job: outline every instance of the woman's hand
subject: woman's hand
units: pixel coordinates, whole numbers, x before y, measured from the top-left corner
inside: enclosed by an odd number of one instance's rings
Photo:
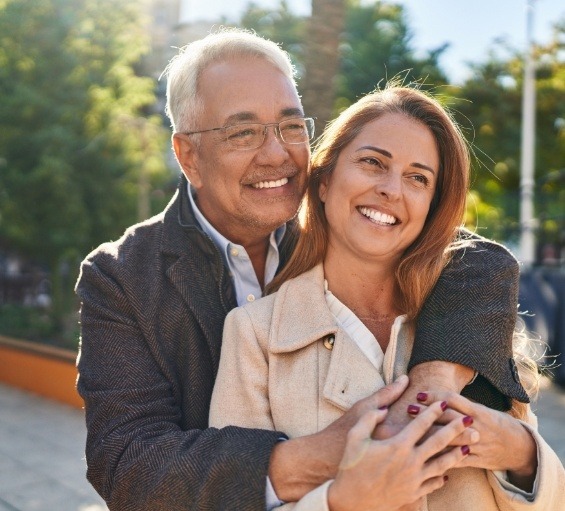
[[[468,422],[472,421],[473,428],[480,433],[480,441],[471,447],[470,454],[457,467],[475,467],[490,470],[498,470],[507,471],[511,483],[525,491],[531,491],[537,470],[537,446],[532,436],[528,431],[518,420],[506,413],[500,412],[471,401],[456,393],[450,392],[421,392],[418,396],[418,401],[423,404],[432,403],[437,400],[447,401],[449,409],[454,410],[469,417]]]
[[[445,484],[444,474],[448,470],[461,463],[465,457],[467,450],[459,447],[445,450],[450,442],[464,431],[467,426],[460,418],[451,421],[420,443],[422,439],[435,422],[444,412],[446,404],[438,402],[432,404],[399,433],[386,440],[373,440],[371,436],[375,426],[384,420],[388,410],[372,410],[364,414],[348,434],[344,453],[337,476],[329,488],[328,494],[329,508],[333,511],[394,511],[414,502]]]

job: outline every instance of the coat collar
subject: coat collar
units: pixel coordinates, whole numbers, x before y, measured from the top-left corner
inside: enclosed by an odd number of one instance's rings
[[[275,295],[270,340],[270,350],[274,353],[280,353],[291,352],[302,348],[328,335],[335,335],[339,329],[335,319],[327,307],[324,292],[324,274],[323,267],[321,263],[312,269],[297,277],[286,282]]]

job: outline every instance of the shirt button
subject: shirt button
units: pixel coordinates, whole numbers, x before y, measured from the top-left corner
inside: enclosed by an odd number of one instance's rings
[[[239,252],[237,248],[231,248],[230,252],[232,256],[236,257],[237,256],[239,255]]]
[[[255,296],[253,294],[249,294],[247,297],[247,302],[253,302],[255,300]]]

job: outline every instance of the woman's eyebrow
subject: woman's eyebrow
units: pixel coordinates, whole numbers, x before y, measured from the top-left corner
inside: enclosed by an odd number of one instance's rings
[[[388,151],[384,149],[374,146],[370,145],[366,145],[359,148],[357,151],[364,150],[371,150],[379,153],[388,158],[392,158],[392,154]],[[426,170],[435,175],[436,171],[432,168],[427,165],[418,162],[414,162],[409,165],[423,170]]]

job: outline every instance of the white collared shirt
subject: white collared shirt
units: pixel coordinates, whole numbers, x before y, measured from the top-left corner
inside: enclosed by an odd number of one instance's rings
[[[234,284],[238,307],[262,297],[262,287],[259,283],[250,259],[244,247],[231,242],[215,229],[200,211],[193,196],[197,192],[188,184],[188,191],[189,198],[196,220],[204,232],[209,236],[220,252]],[[280,259],[278,247],[286,231],[286,224],[284,224],[271,233],[265,268],[265,285],[269,283],[274,277],[278,268]]]

